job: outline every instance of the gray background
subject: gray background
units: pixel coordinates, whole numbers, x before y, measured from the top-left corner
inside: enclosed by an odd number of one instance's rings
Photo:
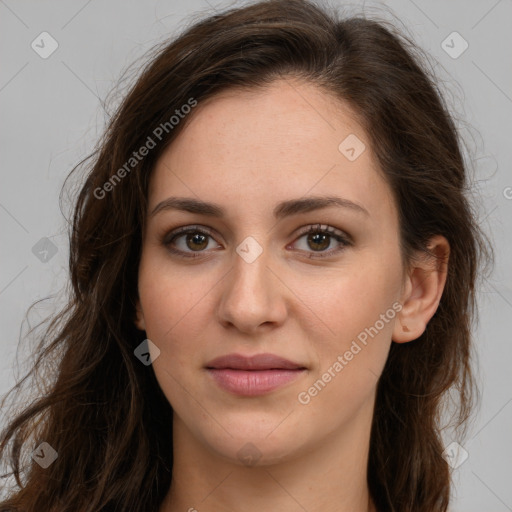
[[[5,393],[24,372],[16,365],[23,363],[31,348],[24,342],[16,357],[19,335],[27,331],[26,310],[34,300],[56,294],[65,286],[68,254],[66,224],[58,205],[59,192],[68,171],[90,152],[107,119],[101,104],[120,78],[121,72],[151,46],[202,16],[239,3],[201,0],[173,1],[69,0],[65,2],[0,0],[0,116],[1,171],[0,208],[1,235],[0,310],[2,325],[0,372],[0,393]],[[417,42],[431,56],[447,98],[460,123],[460,128],[471,149],[469,155],[475,167],[476,190],[480,198],[476,206],[483,226],[494,241],[497,258],[494,273],[479,291],[480,323],[477,329],[478,377],[482,392],[481,406],[464,446],[470,457],[453,472],[456,492],[451,512],[512,511],[512,377],[510,371],[512,351],[509,329],[512,312],[512,170],[511,126],[512,122],[512,46],[510,38],[511,0],[449,1],[396,0],[389,2],[346,3],[346,13],[378,14],[386,18],[393,12]],[[58,43],[57,51],[44,60],[30,45],[34,41],[42,46],[39,35],[46,30]],[[31,326],[61,304],[62,295],[39,305],[29,317]],[[461,39],[446,38],[456,30],[469,46],[459,57],[452,57],[464,47]],[[50,48],[49,39],[45,39],[45,51]],[[331,5],[340,5],[339,0],[330,0]],[[445,444],[454,440],[448,436]]]

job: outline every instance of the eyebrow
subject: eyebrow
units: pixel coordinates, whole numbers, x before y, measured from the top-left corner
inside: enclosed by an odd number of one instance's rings
[[[278,220],[290,216],[309,212],[334,206],[341,208],[346,208],[369,217],[369,212],[361,205],[347,199],[335,196],[309,196],[309,197],[284,201],[276,205],[273,211],[274,218]],[[150,218],[161,212],[169,210],[176,210],[218,218],[223,218],[226,213],[223,207],[217,204],[192,198],[178,197],[170,197],[157,204],[150,214]]]

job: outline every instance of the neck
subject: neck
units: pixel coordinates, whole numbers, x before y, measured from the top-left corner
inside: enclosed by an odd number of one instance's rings
[[[357,421],[353,421],[343,432],[335,432],[315,446],[310,446],[278,463],[245,466],[237,461],[232,461],[207,448],[195,439],[184,423],[176,415],[173,422],[173,443],[174,447],[173,474],[171,486],[159,512],[225,512],[239,510],[243,507],[244,512],[259,512],[263,510],[278,510],[284,512],[294,512],[306,510],[310,512],[377,512],[370,498],[367,482],[367,465],[372,411],[370,407]]]

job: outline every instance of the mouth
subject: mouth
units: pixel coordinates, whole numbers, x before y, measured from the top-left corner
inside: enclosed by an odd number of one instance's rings
[[[251,356],[245,356],[241,354],[234,353],[215,358],[206,365],[206,369],[221,369],[244,370],[248,371],[253,370],[290,370],[305,369],[305,366],[276,355],[267,353],[258,354]]]
[[[211,377],[224,390],[236,395],[245,396],[255,396],[268,393],[296,379],[307,372],[307,368],[302,365],[272,354],[259,354],[249,357],[238,354],[232,354],[211,360],[205,367]]]

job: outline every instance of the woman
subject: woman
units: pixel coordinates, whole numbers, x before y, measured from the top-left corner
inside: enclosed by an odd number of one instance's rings
[[[70,241],[71,298],[48,332],[51,344],[41,346],[42,359],[59,361],[46,392],[10,421],[1,438],[2,453],[21,487],[1,504],[0,510],[146,511],[299,510],[446,512],[450,499],[450,472],[443,455],[440,414],[448,392],[459,393],[458,425],[463,427],[471,411],[474,383],[469,363],[476,280],[480,263],[491,256],[466,197],[467,178],[456,130],[433,80],[421,66],[412,43],[386,24],[359,18],[339,19],[304,0],[259,2],[200,21],[155,54],[111,120],[77,200]],[[31,454],[30,464],[21,468],[20,448]]]

